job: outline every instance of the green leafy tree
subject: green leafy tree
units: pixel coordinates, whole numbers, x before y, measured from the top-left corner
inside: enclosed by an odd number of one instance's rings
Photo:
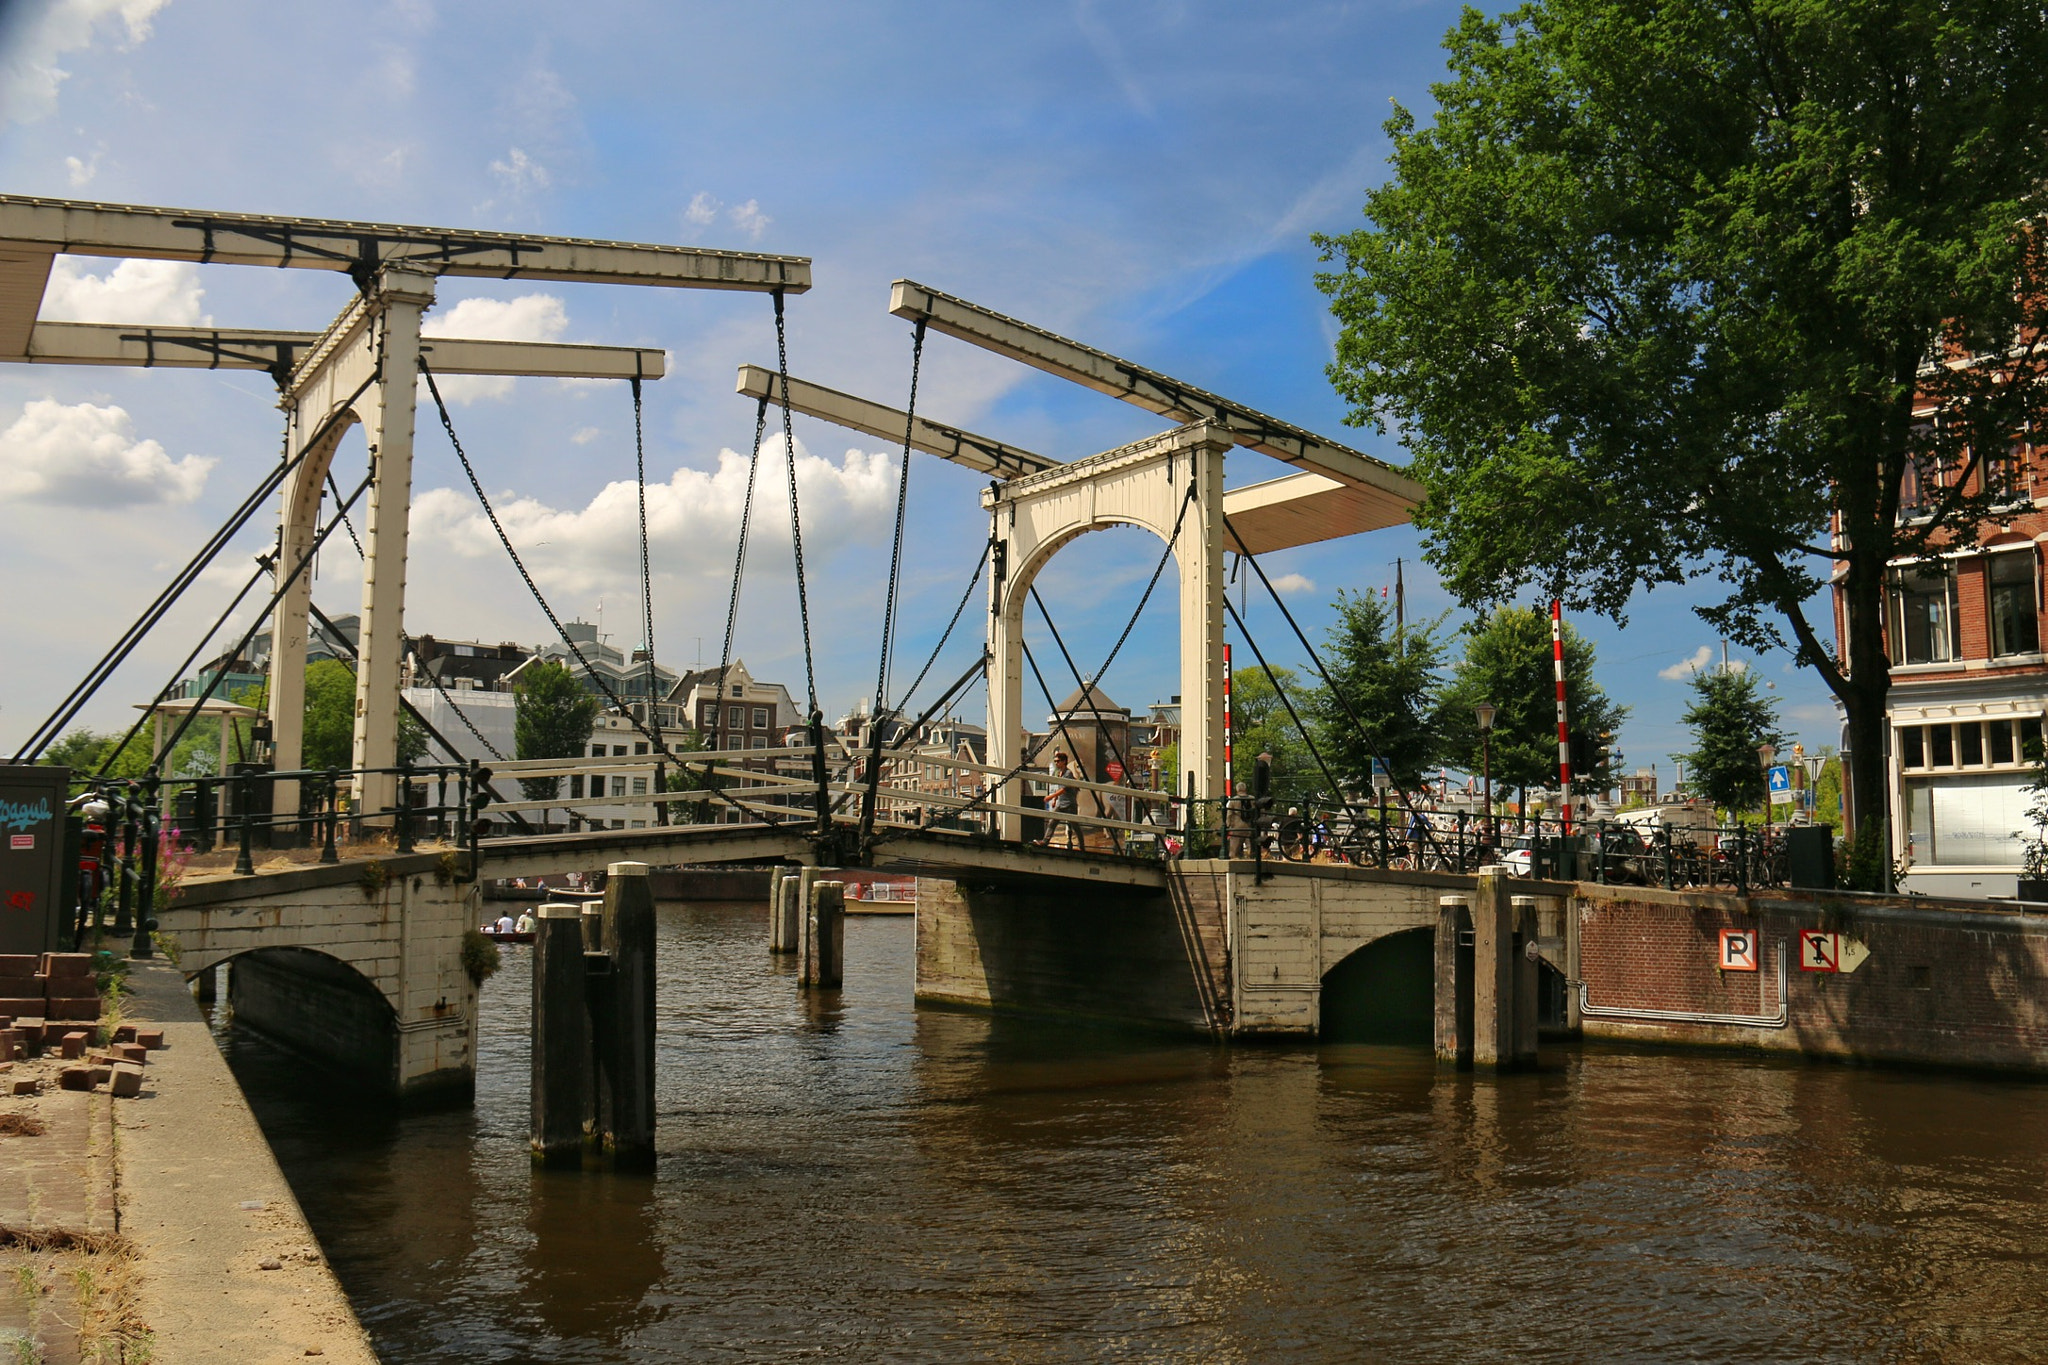
[[[1766,695],[1756,676],[1747,670],[1696,671],[1689,682],[1695,698],[1681,719],[1694,733],[1695,748],[1685,756],[1691,787],[1716,805],[1733,813],[1760,808],[1768,790],[1758,751],[1766,742],[1776,748],[1785,745],[1775,700]]]
[[[1442,698],[1440,723],[1448,759],[1473,774],[1482,770],[1483,748],[1474,707],[1485,702],[1497,708],[1490,744],[1490,765],[1495,791],[1550,785],[1559,775],[1554,662],[1550,618],[1534,608],[1503,606],[1466,630],[1465,651]],[[1629,709],[1614,702],[1594,680],[1595,652],[1590,642],[1566,622],[1563,629],[1568,716],[1570,728],[1595,735],[1619,731]],[[1605,764],[1581,776],[1596,786],[1609,780]]]
[[[1444,656],[1438,621],[1398,627],[1381,601],[1369,593],[1341,593],[1333,605],[1339,617],[1328,633],[1323,657],[1335,689],[1317,688],[1310,700],[1320,751],[1338,779],[1362,792],[1369,790],[1374,755],[1384,759],[1395,782],[1406,789],[1420,786],[1422,770],[1440,759],[1443,738],[1438,700]]]
[[[515,738],[517,759],[557,759],[583,756],[599,712],[599,702],[566,667],[553,661],[537,660],[522,670],[516,687]],[[522,779],[522,790],[527,800],[551,800],[558,794],[559,778]]]
[[[1813,817],[1818,823],[1827,824],[1839,832],[1843,827],[1842,815],[1843,773],[1840,757],[1830,745],[1822,749],[1824,761],[1814,785]]]
[[[1761,0],[1748,4],[1538,0],[1495,19],[1468,8],[1447,39],[1451,79],[1437,86],[1431,127],[1398,107],[1389,125],[1394,176],[1366,197],[1367,227],[1319,243],[1339,268],[1319,278],[1344,326],[1331,376],[1359,424],[1397,427],[1429,494],[1416,519],[1448,587],[1469,605],[1495,601],[1529,584],[1619,620],[1636,588],[1717,574],[1727,594],[1700,612],[1721,633],[1759,650],[1788,643],[1845,707],[1859,843],[1885,847],[1886,577],[1891,564],[1970,537],[2010,476],[2001,463],[2017,435],[2048,417],[2048,259],[2035,226],[2048,210],[2048,26],[2037,6],[1914,0]],[[1806,613],[1839,564],[1846,657]],[[1997,364],[1930,365],[1943,356],[1997,355]]]
[[[349,663],[335,658],[310,662],[305,671],[301,767],[308,770],[336,769],[347,770],[354,766],[353,742],[355,721],[356,671]],[[397,754],[401,762],[417,763],[426,756],[429,741],[425,730],[410,713],[400,709]],[[259,685],[236,694],[235,700],[260,710],[267,709],[267,688]]]
[[[1307,721],[1306,696],[1293,670],[1276,665],[1270,680],[1264,669],[1256,666],[1234,671],[1232,678],[1232,736],[1235,778],[1249,782],[1258,754],[1271,753],[1275,801],[1298,800],[1317,784],[1313,760],[1282,700],[1281,689]]]

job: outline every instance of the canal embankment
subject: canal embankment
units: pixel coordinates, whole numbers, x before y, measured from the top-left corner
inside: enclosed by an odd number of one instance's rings
[[[375,1354],[178,968],[156,960],[131,963],[121,1008],[123,1021],[163,1030],[165,1047],[150,1054],[142,1093],[132,1100],[85,1096],[111,1108],[116,1230],[133,1266],[133,1312],[152,1336],[155,1365],[255,1365],[316,1357],[328,1362],[374,1365]]]

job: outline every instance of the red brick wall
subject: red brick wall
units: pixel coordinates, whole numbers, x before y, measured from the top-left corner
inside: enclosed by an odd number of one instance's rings
[[[1755,899],[1692,896],[1641,889],[1584,887],[1577,903],[1579,965],[1589,1002],[1598,1007],[1768,1016],[1777,1012],[1777,953],[1787,953],[1787,1025],[1781,1029],[1586,1018],[1588,1036],[1764,1047],[1846,1058],[2048,1071],[2048,918],[1947,908],[1939,902],[1832,897]],[[1868,944],[1871,956],[1852,974],[1805,973],[1798,969],[1796,933],[1824,928]],[[1722,974],[1717,967],[1718,930],[1753,928],[1765,945],[1759,972]]]

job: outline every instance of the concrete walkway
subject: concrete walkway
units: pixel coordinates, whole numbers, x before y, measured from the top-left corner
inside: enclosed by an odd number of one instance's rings
[[[119,1158],[119,1229],[138,1257],[137,1310],[155,1334],[153,1365],[266,1365],[315,1357],[342,1365],[374,1365],[376,1357],[177,968],[161,962],[134,963],[123,1020],[164,1028],[166,1048],[150,1054],[142,1097],[113,1103]]]

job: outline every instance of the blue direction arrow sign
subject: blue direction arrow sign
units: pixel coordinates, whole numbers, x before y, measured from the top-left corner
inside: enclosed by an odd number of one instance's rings
[[[1771,797],[1772,804],[1789,804],[1793,798],[1791,774],[1788,766],[1778,765],[1767,769],[1768,787]]]

